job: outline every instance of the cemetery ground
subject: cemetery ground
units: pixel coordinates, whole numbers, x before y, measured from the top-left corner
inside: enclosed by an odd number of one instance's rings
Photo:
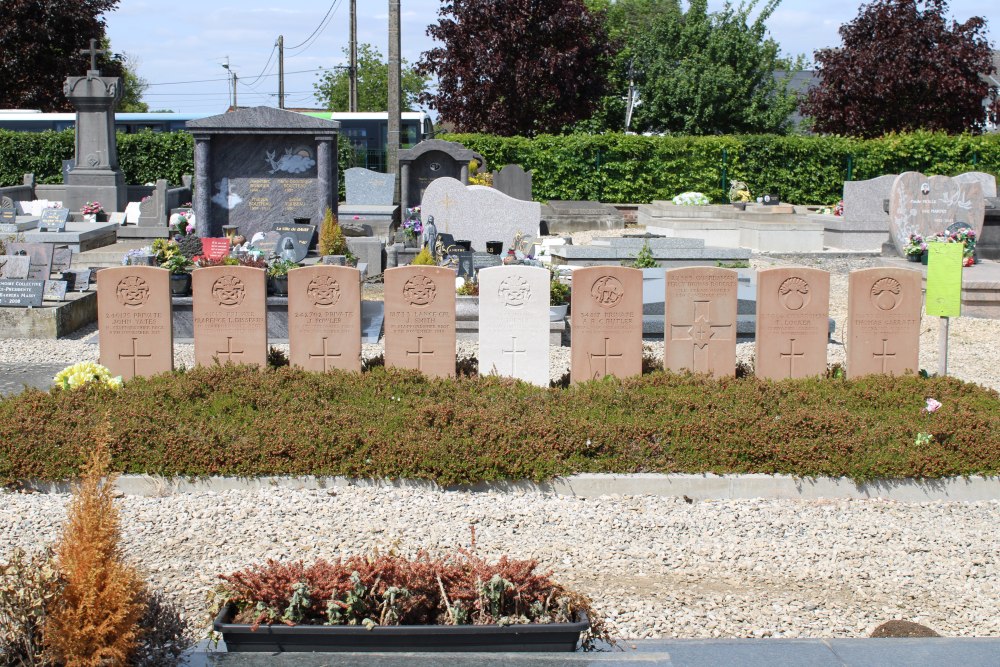
[[[312,490],[280,488],[172,493],[166,486],[154,497],[121,496],[125,550],[144,570],[151,586],[162,589],[182,608],[194,639],[208,626],[206,596],[219,573],[235,571],[251,561],[328,558],[377,551],[413,555],[423,548],[435,555],[470,546],[482,557],[536,558],[557,580],[592,597],[614,634],[624,638],[669,637],[863,637],[884,621],[901,618],[926,624],[945,636],[1000,636],[996,607],[1000,594],[1000,502],[901,502],[881,500],[692,500],[684,497],[610,496],[589,499],[528,492],[441,491],[425,485],[375,488],[361,485]],[[0,346],[0,368],[7,392],[23,378],[47,388],[55,371],[81,360],[98,360],[91,327],[59,341],[4,340]],[[0,531],[9,537],[0,546],[0,561],[16,547],[34,550],[55,540],[65,515],[67,494],[1,491]],[[1000,391],[1000,365],[996,364],[1000,321],[962,317],[952,321],[949,375],[967,382]],[[827,350],[829,364],[843,363],[848,271],[875,265],[874,257],[754,257],[753,268],[798,264],[831,271],[830,314],[837,326]],[[921,327],[920,366],[933,373],[937,367],[937,319],[925,317]],[[569,347],[550,348],[553,380],[569,370]],[[194,367],[193,344],[175,344],[177,366]],[[752,362],[753,343],[739,344],[739,360]],[[477,344],[459,340],[459,356],[474,356]],[[663,343],[646,342],[647,354],[662,360]],[[364,299],[381,299],[380,284],[367,284]],[[364,358],[380,355],[382,345],[364,345]],[[199,428],[197,423],[176,424],[180,433]],[[573,238],[576,245],[587,240],[584,233]]]

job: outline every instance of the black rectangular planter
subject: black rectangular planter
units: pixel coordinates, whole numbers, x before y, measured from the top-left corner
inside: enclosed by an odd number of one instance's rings
[[[231,605],[223,608],[214,621],[214,630],[222,633],[228,652],[541,652],[571,652],[576,650],[582,632],[589,628],[589,621],[584,614],[579,622],[501,626],[495,625],[462,625],[376,626],[370,630],[360,626],[276,625],[261,625],[253,632],[250,625],[228,623],[235,610]]]

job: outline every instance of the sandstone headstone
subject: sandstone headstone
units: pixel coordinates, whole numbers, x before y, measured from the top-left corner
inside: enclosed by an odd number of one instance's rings
[[[532,201],[532,173],[523,169],[520,165],[508,164],[499,171],[492,174],[493,180],[493,187],[504,194],[516,199],[527,201]]]
[[[387,270],[384,275],[385,295],[385,363],[387,367],[416,369],[433,377],[453,377],[456,371],[455,284],[455,272],[449,268],[421,266],[405,266]]]
[[[347,205],[358,205],[391,206],[393,202],[395,182],[395,174],[386,174],[359,167],[355,167],[345,170],[345,196]]]
[[[892,186],[897,176],[893,174],[860,181],[845,181],[843,187],[844,209],[844,221],[851,222],[883,223],[888,227],[889,218],[884,209],[884,201],[889,199]]]
[[[622,378],[642,374],[642,272],[638,269],[610,266],[597,266],[574,270],[572,279],[571,310],[572,335],[571,340],[571,379],[574,383],[611,375]]]
[[[267,349],[266,306],[266,278],[264,269],[234,266],[199,268],[192,273],[195,362],[200,365],[224,364],[229,363],[266,365]]]
[[[665,278],[665,368],[677,372],[688,371],[723,376],[735,376],[737,299],[738,273],[732,270],[709,267],[690,267],[667,271]]]
[[[975,231],[978,239],[982,234],[985,214],[985,202],[981,184],[977,181],[963,183],[947,176],[925,176],[918,172],[905,172],[895,179],[890,196],[890,235],[897,250],[901,255],[911,234],[918,234],[926,238],[943,231],[954,222],[967,222]]]
[[[288,274],[288,330],[291,365],[315,372],[323,372],[334,369],[361,372],[361,293],[359,272],[356,268],[324,265],[293,269]]]
[[[758,272],[756,331],[756,376],[770,379],[801,378],[825,374],[826,369],[829,328],[829,273],[821,270],[798,267],[764,269]]]
[[[915,373],[919,370],[918,363],[922,300],[922,275],[919,271],[880,267],[850,272],[847,332],[847,373],[850,378],[871,374],[886,374],[901,375],[909,371]]]
[[[15,242],[6,244],[7,252],[14,255],[25,253],[30,259],[30,268],[28,278],[32,280],[49,280],[53,260],[54,246],[49,243],[25,243]]]
[[[479,368],[482,375],[493,374],[516,378],[544,387],[549,386],[549,273],[547,269],[520,265],[510,265],[484,269],[479,272]]]
[[[119,375],[126,380],[139,376],[147,377],[173,370],[172,309],[170,291],[170,275],[167,270],[154,267],[127,266],[105,269],[97,273],[98,313],[100,363],[109,369],[114,377]]]
[[[464,186],[460,181],[450,178],[440,178],[428,185],[421,203],[421,212],[425,221],[432,215],[439,233],[451,234],[455,239],[471,240],[473,251],[486,251],[486,241],[504,241],[502,255],[506,252],[517,233],[532,237],[538,237],[541,208],[539,203],[514,199],[492,188],[481,186]]]
[[[30,258],[25,255],[0,255],[0,278],[11,280],[22,280],[28,278],[30,269]]]

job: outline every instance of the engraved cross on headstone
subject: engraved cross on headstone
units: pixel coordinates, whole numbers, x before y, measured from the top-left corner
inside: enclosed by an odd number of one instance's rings
[[[622,359],[623,353],[611,354],[608,349],[608,344],[611,338],[605,337],[603,353],[598,354],[594,353],[589,353],[591,373],[591,377],[596,379],[607,375],[608,358],[615,359]],[[600,360],[601,366],[601,371],[595,371],[595,360]]]
[[[794,361],[795,357],[803,357],[805,353],[797,353],[794,351],[796,339],[792,337],[789,341],[790,350],[788,353],[780,352],[780,358],[788,358],[789,362],[789,377],[794,377]]]
[[[692,364],[691,369],[697,372],[709,372],[709,357],[707,347],[712,340],[726,341],[731,339],[733,324],[717,325],[711,323],[711,310],[709,301],[695,301],[693,322],[688,324],[671,324],[670,341],[692,341]]]
[[[90,55],[91,62],[90,67],[91,71],[97,70],[97,56],[105,54],[107,51],[97,49],[97,39],[91,38],[90,41],[90,45],[89,49],[81,49],[78,53]]]
[[[137,363],[138,359],[147,358],[152,358],[152,353],[144,354],[140,354],[137,350],[137,338],[131,338],[132,346],[131,354],[123,354],[119,353],[119,360],[130,360],[132,364],[132,377],[138,375],[137,368]]]
[[[227,350],[218,350],[215,354],[219,357],[226,356],[226,362],[234,363],[233,356],[242,356],[245,352],[241,350],[234,350],[232,344],[233,337],[227,337]]]
[[[511,336],[512,342],[510,350],[502,349],[502,354],[511,354],[511,367],[510,371],[511,375],[516,375],[516,357],[518,354],[526,356],[527,352],[526,349],[517,349],[516,342],[516,336]]]
[[[328,337],[322,337],[323,345],[323,350],[321,354],[308,354],[310,361],[314,359],[322,359],[323,367],[323,371],[326,372],[330,367],[327,363],[332,360],[339,360],[342,355],[339,353],[333,353],[328,350]]]
[[[436,353],[433,351],[426,351],[422,349],[422,345],[423,337],[417,337],[417,351],[407,351],[406,353],[407,357],[412,356],[416,356],[417,366],[416,365],[417,370],[422,370],[422,359],[424,355],[432,356]]]
[[[889,358],[893,358],[897,355],[894,353],[889,353],[887,349],[888,343],[888,339],[882,339],[882,353],[873,352],[873,358],[880,358],[882,364],[882,368],[881,372],[884,374],[888,373],[887,364]]]

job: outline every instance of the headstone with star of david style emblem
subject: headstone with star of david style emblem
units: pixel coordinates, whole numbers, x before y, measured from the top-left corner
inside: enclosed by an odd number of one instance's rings
[[[710,267],[686,267],[667,271],[665,277],[665,345],[664,368],[676,372],[688,371],[718,376],[735,376],[737,300],[738,273],[732,270]]]
[[[289,360],[291,365],[310,371],[325,372],[333,369],[361,372],[361,298],[360,273],[356,268],[331,265],[317,265],[288,271],[288,331],[290,350]]]
[[[850,272],[849,278],[849,295],[846,339],[847,355],[847,374],[850,379],[871,374],[901,375],[909,372],[916,373],[919,369],[919,345],[922,303],[922,275],[918,271],[896,268],[878,267]]]
[[[596,266],[574,270],[572,277],[571,308],[571,381],[575,383],[612,375],[621,379],[642,374],[642,270],[617,266]]]
[[[757,310],[755,338],[756,344],[755,375],[768,379],[804,378],[825,374],[827,364],[827,342],[829,335],[829,293],[830,275],[826,271],[801,267],[764,269],[758,272]]]
[[[196,365],[250,364],[267,366],[266,275],[264,269],[236,266],[221,266],[196,269],[192,272],[193,314],[193,327]]]
[[[479,372],[483,375],[491,374],[519,379],[547,388],[550,382],[549,361],[549,271],[544,268],[519,265],[508,265],[482,269],[479,273]]]
[[[456,370],[455,271],[449,268],[411,265],[387,270],[384,274],[385,314],[385,367],[415,369],[433,377],[454,377]]]
[[[97,273],[98,323],[99,332],[100,363],[109,369],[113,376],[121,376],[125,381],[137,376],[148,377],[173,370],[172,312],[169,271],[156,267],[124,266],[103,269]]]

